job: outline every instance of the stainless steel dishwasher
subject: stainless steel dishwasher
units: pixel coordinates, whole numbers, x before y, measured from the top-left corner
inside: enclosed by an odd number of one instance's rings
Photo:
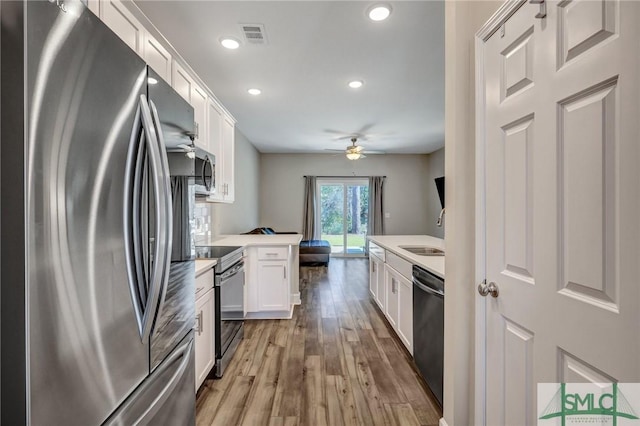
[[[444,280],[424,269],[414,265],[413,270],[413,323],[414,345],[414,360],[421,374],[442,407],[443,396],[443,368],[444,346]]]

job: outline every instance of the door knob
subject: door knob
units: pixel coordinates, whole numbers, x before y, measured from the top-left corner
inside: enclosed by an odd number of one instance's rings
[[[499,290],[497,286],[494,282],[490,282],[487,286],[486,280],[484,281],[478,285],[478,291],[481,296],[485,297],[490,294],[493,298],[497,298],[499,294]]]

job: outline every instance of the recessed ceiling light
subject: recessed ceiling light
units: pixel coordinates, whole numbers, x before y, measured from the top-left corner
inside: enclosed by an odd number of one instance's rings
[[[348,83],[349,87],[356,89],[362,87],[363,85],[363,81],[359,80],[355,80]]]
[[[382,21],[388,18],[391,12],[391,7],[386,4],[377,4],[370,7],[367,11],[367,15],[371,20],[376,21]]]
[[[152,77],[149,77],[147,81],[148,81],[148,84],[154,85],[158,83],[158,80]]]
[[[252,95],[256,96],[261,94],[261,90],[256,88],[251,88],[247,90],[248,93]]]
[[[240,42],[236,39],[232,37],[224,37],[220,39],[220,41],[221,45],[226,48],[231,50],[236,49],[240,46]]]

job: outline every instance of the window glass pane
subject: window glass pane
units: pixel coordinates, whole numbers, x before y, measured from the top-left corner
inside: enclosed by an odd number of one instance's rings
[[[368,207],[368,186],[360,185],[347,185],[347,244],[346,253],[351,254],[364,254],[367,229]]]
[[[320,202],[321,224],[321,239],[331,242],[332,253],[344,253],[344,185],[340,184],[323,184],[320,188]]]

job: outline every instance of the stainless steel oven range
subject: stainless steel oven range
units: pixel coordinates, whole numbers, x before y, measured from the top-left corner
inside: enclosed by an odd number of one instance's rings
[[[224,372],[244,335],[244,272],[243,247],[233,246],[196,246],[196,254],[198,258],[217,259],[218,263],[214,268],[215,276],[215,338],[216,360],[215,375],[218,379],[223,376]]]

